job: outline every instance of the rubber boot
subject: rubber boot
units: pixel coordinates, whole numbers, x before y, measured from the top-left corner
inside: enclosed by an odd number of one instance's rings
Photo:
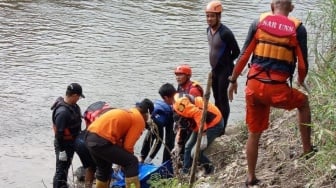
[[[95,173],[93,169],[90,167],[89,166],[86,170],[85,175],[85,181],[84,188],[92,188],[94,177],[94,173]]]
[[[126,188],[141,188],[140,182],[138,176],[133,176],[135,177],[127,177],[125,178]],[[132,186],[133,185],[135,186]]]
[[[109,182],[108,181],[104,182],[97,179],[96,180],[96,188],[109,188]]]

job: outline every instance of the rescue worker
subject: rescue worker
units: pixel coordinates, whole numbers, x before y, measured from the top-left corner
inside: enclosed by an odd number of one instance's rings
[[[311,142],[311,128],[309,125],[311,122],[311,115],[309,103],[307,95],[296,89],[291,87],[291,83],[296,64],[296,60],[298,60],[298,84],[304,85],[304,81],[308,71],[307,50],[307,32],[301,21],[293,17],[289,17],[289,13],[293,10],[294,7],[291,0],[272,0],[271,5],[272,12],[264,13],[256,20],[251,25],[243,48],[232,74],[229,78],[230,83],[229,90],[229,100],[233,101],[233,93],[237,93],[237,79],[240,74],[246,65],[252,54],[250,69],[247,76],[247,85],[245,89],[246,105],[246,123],[248,127],[249,134],[246,146],[246,151],[248,171],[248,176],[246,182],[246,187],[259,184],[255,171],[257,162],[259,141],[263,131],[267,129],[269,125],[269,119],[270,107],[280,108],[288,110],[298,109],[298,120],[304,154],[312,153],[313,149]]]
[[[203,89],[199,83],[191,80],[192,72],[192,71],[191,67],[187,64],[184,64],[177,66],[174,72],[176,76],[176,80],[178,85],[177,90],[178,94],[179,93],[189,94],[196,97],[197,96],[203,97],[203,93],[204,93]],[[179,128],[179,139],[178,137],[179,142],[178,144],[182,147],[180,153],[181,160],[183,160],[184,150],[185,144],[189,137],[191,133],[188,128],[182,128],[183,126],[176,122],[174,127],[175,133]],[[182,121],[178,121],[181,122],[190,123],[192,124],[191,120],[187,120],[185,119]],[[175,116],[178,120],[180,117]]]
[[[198,82],[194,81],[191,81],[192,71],[191,67],[187,64],[184,64],[177,66],[174,72],[176,76],[176,80],[178,84],[177,92],[182,93],[189,94],[195,96],[203,96],[203,90],[201,86]]]
[[[138,160],[136,156],[134,156],[134,146],[144,130],[146,122],[148,119],[149,114],[153,112],[154,106],[152,102],[148,99],[144,99],[133,108],[128,109],[113,109],[103,114],[88,127],[86,140],[86,144],[97,166],[96,177],[96,188],[108,188],[112,172],[111,171],[112,164],[119,165],[124,170],[125,178],[126,188],[130,188],[134,184],[136,188],[140,188],[140,182],[138,176]]]
[[[172,106],[166,103],[162,100],[156,100],[154,103],[154,109],[151,115],[151,119],[148,124],[149,124],[147,133],[142,145],[140,160],[140,162],[145,163],[151,163],[154,158],[162,146],[162,141],[164,137],[165,140],[164,145],[165,145],[163,153],[162,163],[166,162],[166,161],[171,159],[170,153],[174,146],[174,137],[173,127],[174,123],[173,118],[173,113]],[[165,131],[165,137],[163,136]],[[161,96],[162,98],[165,96]]]
[[[202,115],[203,101],[203,97],[195,97],[188,94],[176,93],[176,90],[173,85],[168,83],[161,86],[160,90],[165,91],[166,99],[167,103],[172,104],[175,112],[180,116],[184,118],[190,118],[194,120],[194,126],[190,128],[192,132],[185,146],[184,153],[183,166],[182,173],[188,173],[190,168],[192,164],[192,151],[195,145],[197,140],[197,136],[201,121]],[[207,116],[203,132],[203,136],[202,140],[208,140],[200,154],[199,162],[204,168],[207,175],[213,172],[214,168],[209,159],[203,153],[206,149],[214,140],[216,138],[221,135],[224,128],[224,124],[222,116],[218,108],[213,104],[209,102],[208,107]],[[177,134],[175,140],[175,145],[172,153],[179,153],[183,146],[177,143],[180,143],[179,139],[180,137],[181,129],[178,129]]]
[[[81,112],[80,108],[77,104],[80,98],[85,98],[82,91],[82,87],[77,83],[72,83],[67,86],[65,97],[59,97],[51,107],[52,112],[52,116],[53,128],[55,134],[54,145],[56,157],[56,171],[53,180],[53,188],[66,188],[68,187],[67,183],[68,171],[72,161],[75,150],[74,145],[75,140],[81,130]]]
[[[92,188],[93,183],[94,179],[94,175],[96,170],[96,165],[90,154],[88,149],[86,145],[85,144],[85,136],[87,132],[87,129],[94,120],[106,112],[112,109],[113,109],[110,105],[103,101],[98,101],[88,106],[83,115],[84,121],[85,119],[86,128],[83,130],[81,132],[77,137],[74,145],[75,151],[79,157],[80,160],[82,164],[82,166],[85,170],[84,177],[84,188]]]
[[[230,29],[225,25],[221,23],[221,16],[223,9],[222,5],[220,1],[212,1],[207,4],[205,11],[206,13],[206,18],[208,26],[207,31],[207,36],[209,47],[209,59],[211,67],[212,75],[212,87],[215,104],[221,112],[224,120],[224,126],[226,127],[228,122],[230,111],[230,107],[228,98],[227,91],[229,84],[228,78],[232,73],[234,65],[234,61],[238,56],[240,52],[240,49],[234,35]]]

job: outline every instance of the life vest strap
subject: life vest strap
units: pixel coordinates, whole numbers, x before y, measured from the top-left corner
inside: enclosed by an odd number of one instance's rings
[[[263,83],[268,84],[275,84],[273,85],[278,84],[287,84],[287,81],[281,81],[273,80],[265,79],[257,78],[253,77],[255,78],[248,78],[251,79],[255,79]]]
[[[272,41],[257,40],[257,44],[261,43],[273,45],[285,48],[288,50],[294,50],[294,47],[289,45],[279,43],[271,42]]]

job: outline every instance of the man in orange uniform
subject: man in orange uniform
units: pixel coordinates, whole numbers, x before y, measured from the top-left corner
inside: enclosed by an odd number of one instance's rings
[[[96,179],[96,188],[108,188],[111,174],[111,169],[113,163],[119,165],[123,168],[125,175],[126,188],[130,188],[133,183],[136,188],[140,188],[140,184],[138,176],[138,160],[136,156],[134,156],[134,146],[144,130],[146,122],[150,113],[152,113],[154,106],[152,102],[148,99],[144,99],[142,102],[138,103],[136,107],[128,110],[122,109],[113,109],[103,114],[88,127],[88,131],[86,139],[86,144],[91,154],[97,165]]]
[[[192,71],[191,67],[187,64],[183,64],[178,66],[177,66],[174,72],[176,76],[176,80],[178,85],[177,90],[178,93],[188,94],[193,96],[195,97],[200,96],[198,97],[203,97],[204,91],[203,93],[203,89],[199,83],[191,80],[192,72]],[[174,131],[179,130],[179,138],[176,140],[179,140],[179,143],[182,147],[180,153],[181,158],[183,161],[183,159],[185,144],[191,134],[191,130],[187,129],[181,129],[181,128],[177,122],[174,127]],[[184,121],[185,123],[190,122],[188,121]]]
[[[195,97],[191,95],[180,93],[176,93],[176,90],[172,84],[166,83],[160,87],[160,94],[166,97],[164,99],[168,104],[172,104],[175,112],[180,116],[184,118],[188,118],[193,119],[195,123],[193,127],[188,127],[193,131],[187,142],[185,146],[184,154],[183,171],[184,173],[188,173],[190,168],[192,164],[192,150],[196,143],[197,138],[197,134],[200,126],[202,115],[203,101],[203,97]],[[224,122],[221,113],[217,107],[213,104],[209,102],[206,120],[203,132],[203,136],[202,140],[206,138],[207,142],[206,145],[201,152],[200,155],[199,161],[204,168],[207,174],[212,173],[214,169],[212,165],[210,160],[204,155],[203,151],[223,132],[224,126]],[[176,144],[175,145],[172,153],[178,153],[182,149],[182,145]],[[175,143],[181,143],[178,139],[180,138],[181,129],[178,129]]]
[[[268,128],[269,120],[270,107],[280,108],[288,110],[298,108],[299,129],[300,131],[304,154],[308,154],[314,150],[311,144],[311,129],[309,125],[311,122],[311,115],[308,97],[300,91],[289,86],[288,81],[291,83],[296,64],[296,59],[298,59],[298,84],[303,85],[308,70],[307,51],[307,33],[305,28],[299,20],[288,16],[294,7],[291,0],[272,0],[271,5],[272,12],[262,14],[258,20],[252,23],[244,46],[232,74],[229,78],[230,83],[229,90],[229,100],[233,101],[233,93],[237,92],[237,79],[249,60],[251,54],[253,54],[247,79],[247,85],[245,89],[246,105],[246,122],[248,126],[249,134],[246,147],[246,151],[248,168],[248,176],[246,182],[246,187],[258,184],[259,180],[256,177],[255,171],[258,155],[258,145],[262,132]]]
[[[113,109],[110,105],[103,101],[98,101],[94,103],[93,103],[89,106],[88,107],[83,114],[83,119],[85,120],[86,128],[80,132],[75,141],[74,147],[76,152],[77,153],[85,171],[84,180],[84,188],[92,188],[95,173],[96,169],[96,165],[92,158],[88,149],[85,143],[85,138],[87,131],[87,129],[93,121],[99,117],[103,114],[112,109]]]
[[[191,81],[192,71],[191,67],[190,66],[186,64],[182,64],[182,65],[177,66],[175,70],[176,80],[178,84],[178,86],[177,91],[180,93],[191,94],[189,95],[196,96],[203,96],[203,90],[199,83],[194,81]]]

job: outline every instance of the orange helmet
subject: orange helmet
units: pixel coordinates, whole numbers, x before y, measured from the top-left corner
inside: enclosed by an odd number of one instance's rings
[[[206,8],[205,12],[208,13],[208,12],[211,13],[221,13],[223,10],[221,2],[217,0],[209,2]]]
[[[184,65],[177,66],[175,70],[175,74],[185,74],[190,76],[192,75],[192,71],[190,66],[186,64],[182,64]]]

